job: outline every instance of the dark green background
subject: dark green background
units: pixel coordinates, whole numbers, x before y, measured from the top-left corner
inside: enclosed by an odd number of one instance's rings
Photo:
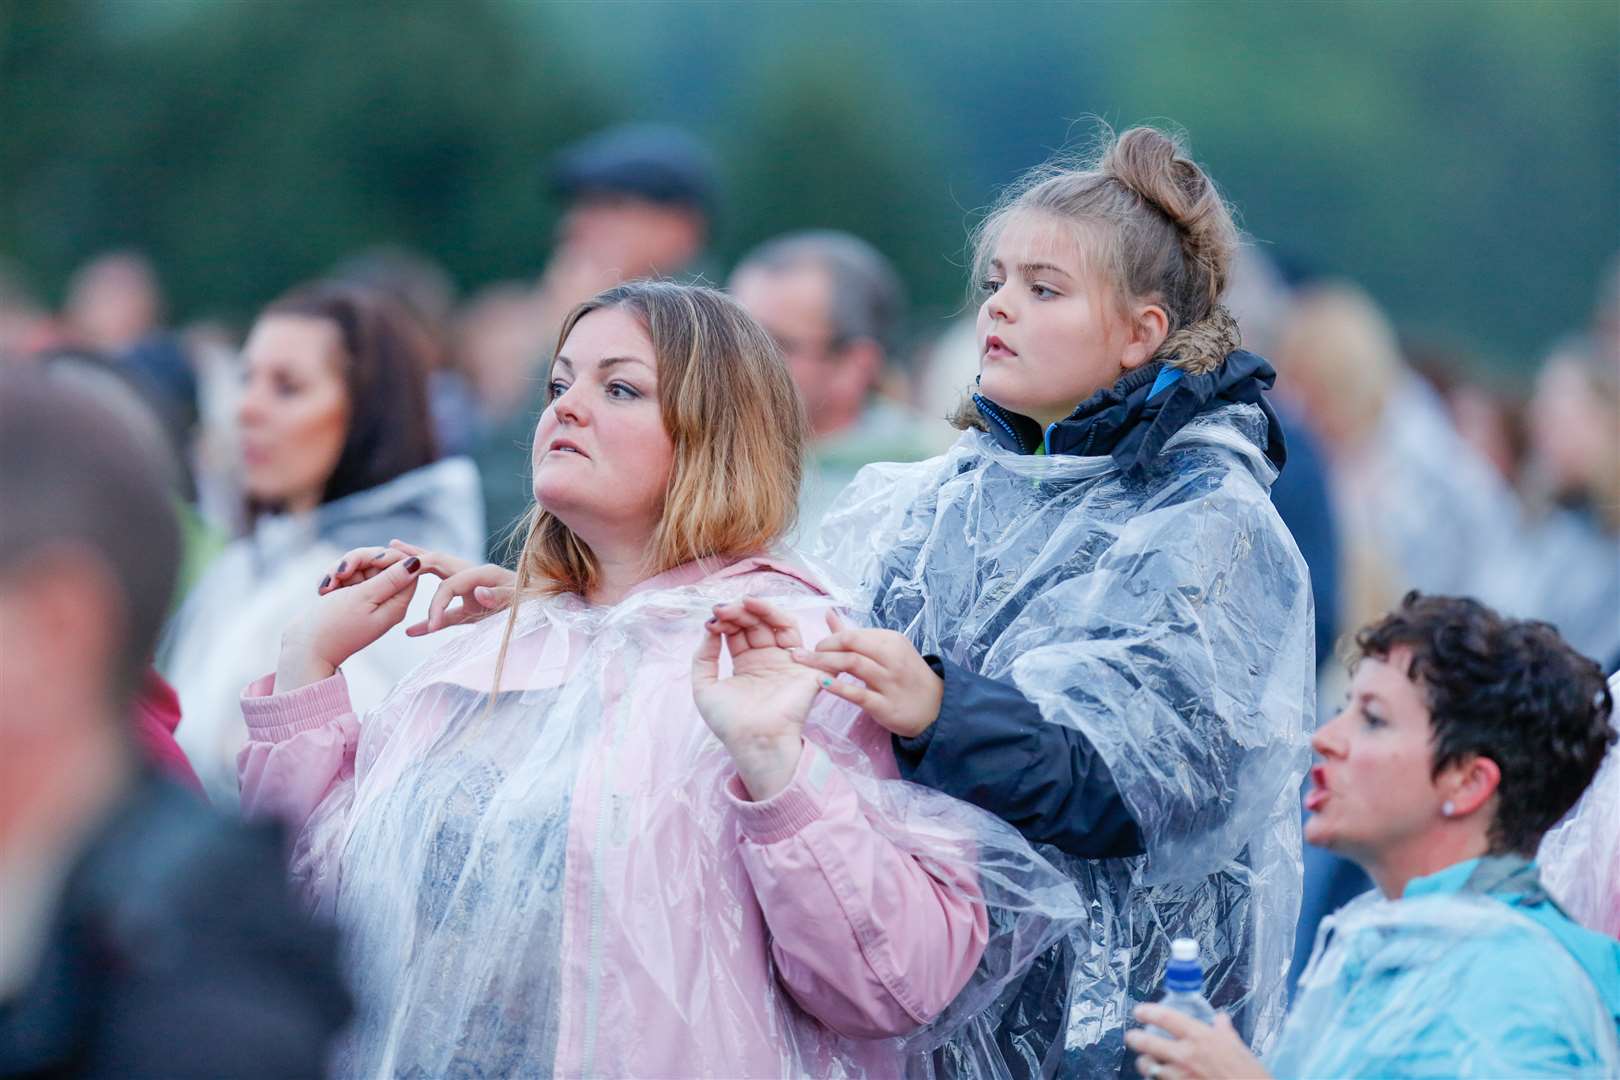
[[[248,317],[259,303],[363,244],[395,240],[439,256],[464,288],[539,270],[555,215],[539,179],[549,151],[606,121],[641,119],[681,122],[713,143],[726,174],[726,208],[709,267],[722,272],[741,249],[780,230],[809,225],[847,227],[871,239],[899,263],[914,291],[923,332],[961,303],[964,229],[996,188],[1101,117],[1117,125],[1156,119],[1181,124],[1256,238],[1307,266],[1360,279],[1409,329],[1469,345],[1498,373],[1526,372],[1548,341],[1583,321],[1620,234],[1619,5],[1603,2],[959,4],[527,3],[499,0],[290,3],[267,0],[13,0],[0,5],[0,246],[53,301],[76,263],[108,245],[139,245],[156,258],[180,316]]]

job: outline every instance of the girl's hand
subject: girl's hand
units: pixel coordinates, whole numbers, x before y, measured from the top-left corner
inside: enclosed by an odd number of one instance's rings
[[[1218,1013],[1213,1025],[1201,1023],[1163,1005],[1145,1004],[1137,1007],[1133,1015],[1138,1022],[1157,1026],[1174,1037],[1168,1038],[1140,1029],[1126,1031],[1125,1040],[1130,1049],[1137,1052],[1136,1069],[1142,1076],[1162,1080],[1245,1080],[1270,1077],[1260,1061],[1247,1048],[1225,1013]]]
[[[693,696],[709,728],[727,748],[751,797],[760,802],[770,798],[790,784],[802,753],[802,729],[810,707],[820,688],[815,674],[792,660],[788,651],[803,644],[795,623],[764,602],[749,598],[741,603],[716,606],[714,617],[705,624],[705,636],[693,659]],[[733,673],[728,679],[719,679],[719,663],[722,640],[732,656]]]
[[[323,595],[302,617],[284,632],[276,677],[276,692],[284,692],[330,677],[348,659],[402,621],[415,590],[423,560],[396,552],[397,557],[379,555],[379,549],[358,549],[347,554],[341,562],[347,585],[333,589],[323,581]]]
[[[819,642],[813,652],[796,647],[792,655],[796,662],[824,673],[821,688],[864,709],[879,725],[902,737],[916,737],[936,720],[942,703],[944,683],[904,635],[888,630],[858,628],[830,611],[826,620],[833,633]],[[835,678],[840,674],[850,674],[861,680],[864,686]]]

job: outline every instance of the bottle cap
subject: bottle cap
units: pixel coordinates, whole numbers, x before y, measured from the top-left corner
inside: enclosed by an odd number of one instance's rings
[[[1195,939],[1187,938],[1173,939],[1171,946],[1171,958],[1175,961],[1185,963],[1198,961],[1200,952],[1198,943]]]

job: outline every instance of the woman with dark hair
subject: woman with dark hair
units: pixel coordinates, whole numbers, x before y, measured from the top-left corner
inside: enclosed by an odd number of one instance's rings
[[[243,684],[275,661],[282,628],[301,607],[311,579],[347,549],[409,535],[453,554],[476,555],[481,549],[485,522],[476,471],[467,459],[437,460],[426,389],[430,340],[408,313],[378,293],[335,283],[317,283],[296,290],[269,306],[257,319],[244,350],[245,385],[238,412],[241,478],[250,530],[227,548],[195,588],[170,628],[159,661],[178,691],[184,718],[176,734],[214,800],[236,803],[235,757],[247,738],[236,701]],[[355,699],[370,705],[426,653],[423,645],[393,634],[347,671]]]
[[[1575,924],[1543,882],[1535,858],[1539,842],[1589,786],[1612,739],[1613,698],[1596,664],[1572,650],[1548,623],[1506,619],[1476,601],[1409,593],[1399,609],[1360,632],[1347,706],[1316,733],[1306,838],[1360,863],[1377,886],[1323,921],[1291,1013],[1264,1066],[1247,1051],[1224,1015],[1208,1026],[1155,1004],[1138,1007],[1137,1018],[1175,1035],[1128,1033],[1140,1074],[1160,1080],[1240,1076],[1515,1077],[1620,1075],[1620,943]]]

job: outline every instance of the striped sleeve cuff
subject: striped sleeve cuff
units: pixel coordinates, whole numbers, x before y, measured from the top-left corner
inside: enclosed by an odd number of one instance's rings
[[[831,784],[841,782],[837,768],[824,750],[809,740],[804,740],[801,757],[791,781],[782,791],[764,801],[751,801],[739,775],[733,774],[726,787],[727,798],[737,816],[743,836],[754,843],[769,844],[788,838],[823,817],[831,794]]]
[[[274,691],[274,673],[264,676],[250,684],[243,692],[241,704],[250,739],[262,742],[281,742],[301,732],[312,730],[353,712],[342,671],[325,679],[284,693]]]

